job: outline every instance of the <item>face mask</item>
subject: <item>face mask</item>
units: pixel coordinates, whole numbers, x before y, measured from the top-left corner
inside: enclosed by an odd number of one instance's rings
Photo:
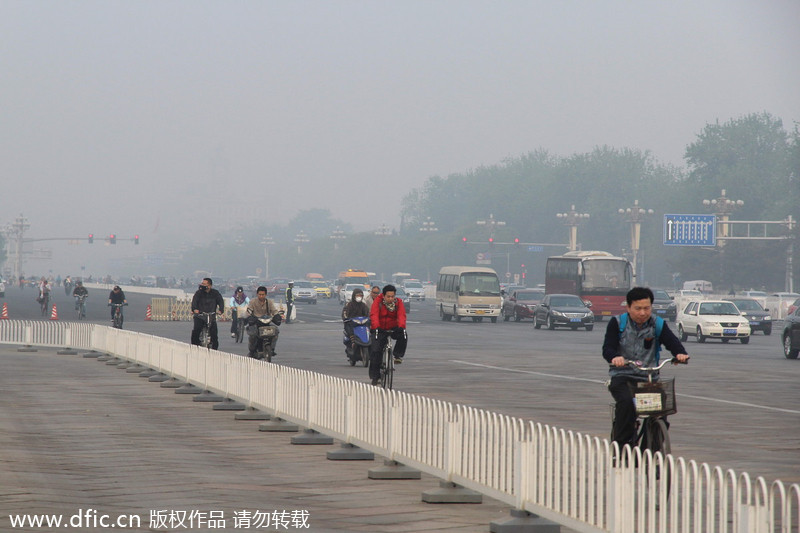
[[[355,298],[355,301],[358,302],[362,302],[363,298],[359,296]]]

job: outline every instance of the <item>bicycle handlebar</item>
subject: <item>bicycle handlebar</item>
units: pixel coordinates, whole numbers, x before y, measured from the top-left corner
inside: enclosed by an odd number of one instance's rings
[[[658,366],[652,367],[648,367],[642,366],[644,362],[635,360],[626,360],[626,365],[637,369],[638,370],[648,372],[654,372],[663,368],[666,364],[671,363],[675,365],[680,364],[688,364],[688,358],[686,362],[682,363],[675,358],[667,358],[662,361]],[[617,368],[612,365],[608,365],[612,368]]]

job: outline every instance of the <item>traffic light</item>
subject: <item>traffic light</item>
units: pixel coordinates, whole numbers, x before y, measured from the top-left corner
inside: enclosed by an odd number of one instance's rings
[[[139,235],[135,235],[134,238],[134,244],[137,245],[139,244]]]
[[[116,235],[114,234],[110,234],[109,236],[109,240],[110,244],[116,244]]]
[[[490,237],[488,241],[490,245],[493,245],[494,239],[493,237]]]
[[[91,232],[88,236],[88,243],[91,244],[93,243],[93,235]]]
[[[514,243],[515,245],[519,245],[519,238],[514,238]]]
[[[465,246],[467,243],[467,239],[466,237],[462,237],[462,241]]]

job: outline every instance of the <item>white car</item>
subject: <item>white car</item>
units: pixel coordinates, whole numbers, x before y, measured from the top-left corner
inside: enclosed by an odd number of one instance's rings
[[[310,281],[304,280],[297,280],[293,282],[293,287],[292,291],[295,303],[304,302],[311,304],[317,304],[317,293]]]
[[[352,297],[353,290],[358,289],[365,290],[364,285],[359,283],[354,284],[347,284],[339,291],[340,299],[340,304],[344,305],[350,301]]]
[[[404,281],[403,286],[407,295],[408,300],[414,300],[425,301],[425,290],[421,282],[417,280],[413,280],[409,279]]]
[[[680,340],[685,341],[690,335],[696,337],[697,342],[701,343],[710,338],[720,339],[725,343],[732,339],[738,339],[743,344],[749,343],[751,330],[748,320],[742,316],[740,311],[733,302],[722,300],[705,300],[699,301],[695,300],[688,303],[679,316],[677,329]]]

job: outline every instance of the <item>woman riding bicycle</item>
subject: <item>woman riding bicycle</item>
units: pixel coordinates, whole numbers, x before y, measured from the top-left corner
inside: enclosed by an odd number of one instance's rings
[[[639,370],[627,364],[630,360],[641,361],[642,366],[650,367],[658,364],[660,345],[664,345],[679,363],[686,363],[689,358],[683,345],[661,318],[652,316],[653,291],[645,287],[635,287],[626,294],[627,313],[610,319],[606,332],[602,352],[603,357],[612,366],[609,370],[610,380],[609,389],[616,402],[613,432],[614,440],[621,448],[626,444],[635,445],[636,410],[629,384],[648,380],[648,373]],[[653,379],[657,379],[657,373]]]
[[[235,290],[234,294],[229,301],[229,306],[231,310],[231,314],[232,320],[230,332],[232,338],[236,338],[237,334],[237,329],[239,325],[239,320],[245,318],[244,316],[240,317],[238,311],[240,307],[244,308],[249,304],[250,300],[246,295],[242,286],[238,286]]]

